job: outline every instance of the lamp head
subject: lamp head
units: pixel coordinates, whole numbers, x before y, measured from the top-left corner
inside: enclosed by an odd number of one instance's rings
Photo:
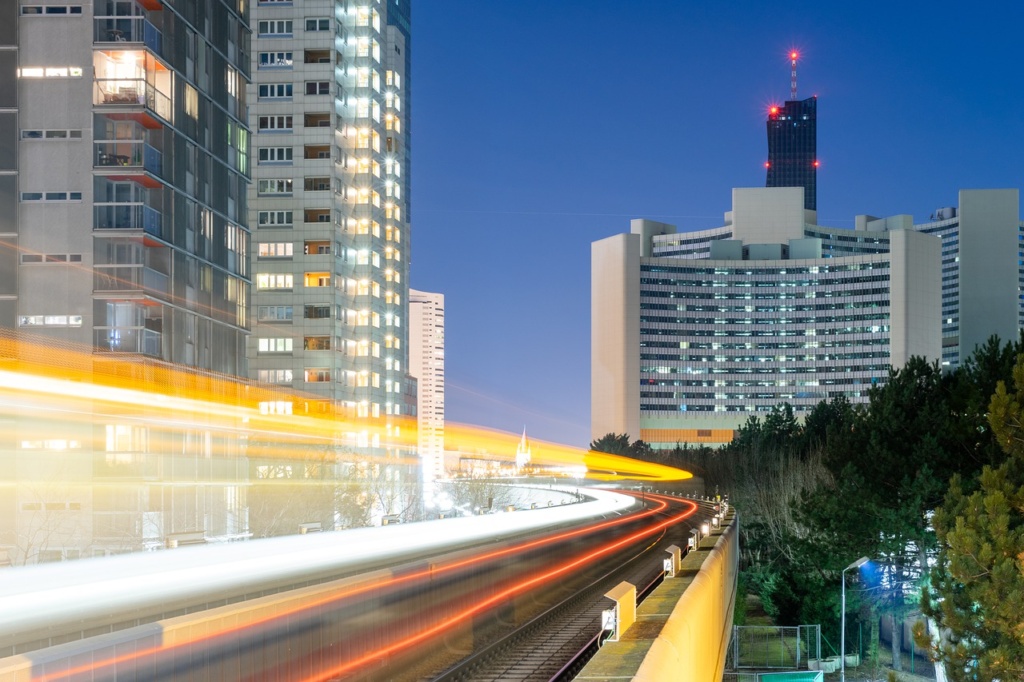
[[[852,563],[844,569],[844,572],[853,569],[859,568],[870,561],[868,557],[861,557]]]

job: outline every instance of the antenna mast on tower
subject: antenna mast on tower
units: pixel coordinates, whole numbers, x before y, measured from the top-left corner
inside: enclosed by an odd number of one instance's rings
[[[797,51],[791,51],[790,55],[792,68],[791,77],[791,101],[796,101],[797,97],[797,72],[796,67],[798,55]]]

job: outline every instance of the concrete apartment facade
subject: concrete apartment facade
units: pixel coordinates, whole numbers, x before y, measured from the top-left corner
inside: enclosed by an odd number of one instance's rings
[[[817,226],[815,212],[804,209],[802,188],[733,189],[733,206],[720,228],[682,233],[663,223],[634,219],[629,232],[592,243],[592,437],[624,432],[664,448],[680,443],[723,444],[745,420],[787,401],[799,415],[823,400],[841,395],[856,403],[866,401],[869,388],[915,354],[953,367],[991,335],[1015,339],[1021,326],[1022,230],[1018,190],[962,190],[958,207],[940,209],[929,223],[915,225],[909,214],[883,218],[857,216],[855,230]]]
[[[261,0],[254,3],[249,120],[253,131],[253,181],[249,191],[249,219],[253,229],[253,331],[249,343],[251,376],[259,381],[292,387],[313,397],[302,409],[332,409],[344,414],[346,439],[353,448],[386,451],[385,440],[401,436],[401,419],[414,416],[409,404],[416,383],[409,377],[409,93],[410,33],[408,0],[341,2],[327,0],[287,1]]]
[[[410,372],[417,380],[417,449],[421,462],[424,500],[430,501],[435,492],[435,482],[445,476],[444,463],[445,379],[445,314],[443,294],[410,290]]]

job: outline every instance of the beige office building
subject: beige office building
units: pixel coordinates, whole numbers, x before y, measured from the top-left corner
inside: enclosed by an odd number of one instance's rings
[[[733,189],[733,205],[720,228],[681,233],[674,226],[647,220],[632,220],[630,231],[592,243],[592,436],[623,432],[665,449],[678,443],[723,444],[746,419],[788,402],[800,416],[821,401],[842,395],[854,403],[866,401],[869,389],[915,354],[953,367],[994,333],[1004,339],[1016,338],[1023,314],[1020,284],[1024,223],[1020,223],[1018,190],[962,190],[958,207],[939,209],[927,223],[915,225],[909,214],[882,218],[857,215],[854,230],[817,226],[815,212],[803,208],[801,187]]]

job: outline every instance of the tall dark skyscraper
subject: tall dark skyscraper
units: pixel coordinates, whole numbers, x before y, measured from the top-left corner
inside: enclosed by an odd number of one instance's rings
[[[787,101],[783,107],[771,106],[767,122],[768,153],[766,187],[805,187],[804,204],[806,209],[816,210],[816,173],[818,165],[816,154],[816,96],[800,101]]]

